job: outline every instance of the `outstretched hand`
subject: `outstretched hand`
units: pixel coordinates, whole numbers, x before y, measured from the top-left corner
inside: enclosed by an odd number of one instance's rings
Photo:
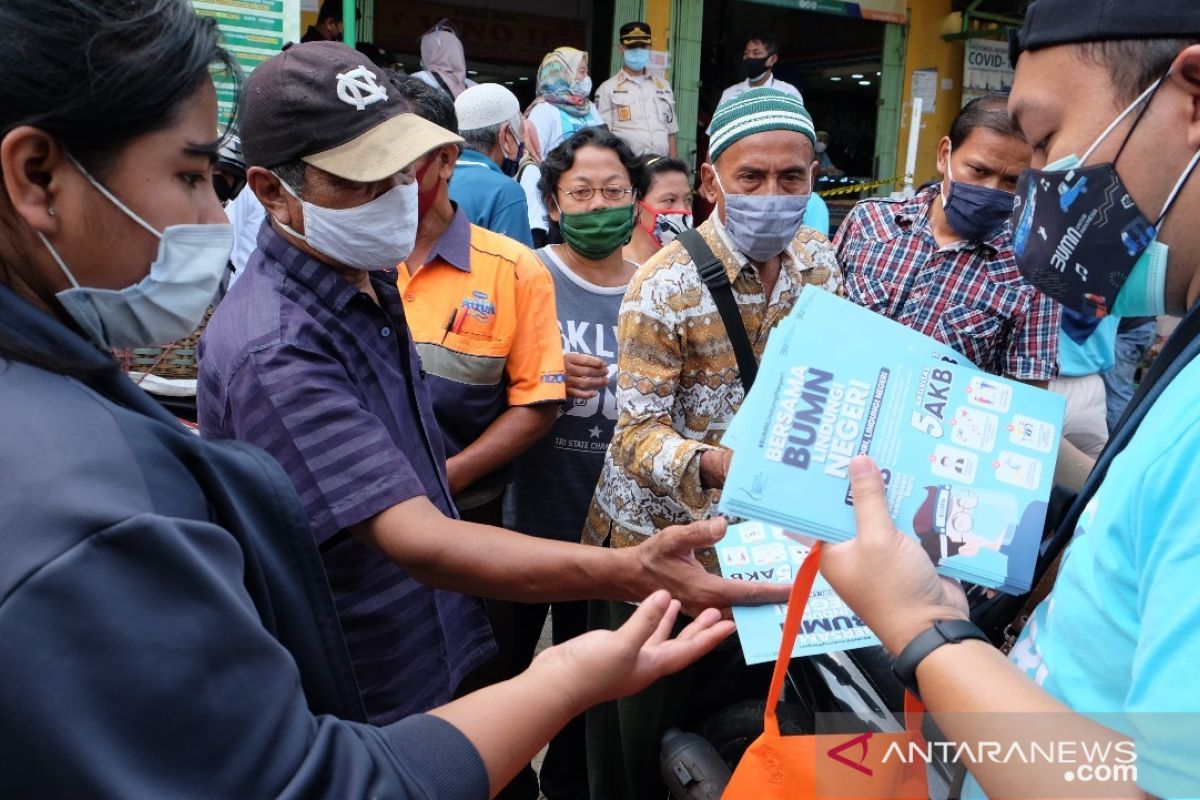
[[[719,608],[725,617],[729,617],[729,607],[735,605],[758,605],[787,602],[790,586],[783,584],[727,580],[708,573],[695,555],[695,551],[711,547],[725,535],[726,520],[715,518],[680,526],[667,527],[633,549],[639,561],[639,571],[643,577],[645,590],[666,589],[681,602],[684,613],[694,616],[708,608]]]
[[[821,559],[821,572],[838,594],[872,630],[893,656],[937,619],[967,619],[968,609],[965,593],[957,582],[938,575],[929,557],[916,539],[897,531],[889,511],[883,479],[876,465],[868,456],[857,456],[849,462],[857,530],[856,538],[843,543],[824,546]]]
[[[680,609],[680,603],[664,591],[656,591],[644,600],[628,621],[615,631],[595,630],[543,651],[534,661],[535,666],[552,670],[558,675],[562,690],[568,693],[580,710],[598,703],[636,693],[660,678],[678,671],[710,651],[734,630],[733,622],[722,620],[715,609],[705,609],[673,639],[671,633]]]

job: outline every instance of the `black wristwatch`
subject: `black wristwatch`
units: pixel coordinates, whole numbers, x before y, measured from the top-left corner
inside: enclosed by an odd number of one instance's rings
[[[933,651],[946,644],[956,644],[969,639],[976,639],[990,643],[990,639],[976,626],[968,620],[940,620],[934,622],[931,628],[924,631],[913,639],[896,658],[892,668],[894,674],[915,697],[920,698],[915,675],[917,666]]]

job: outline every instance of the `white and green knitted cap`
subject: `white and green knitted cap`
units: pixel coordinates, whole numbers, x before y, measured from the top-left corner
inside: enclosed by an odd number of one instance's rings
[[[718,106],[712,119],[709,153],[710,162],[715,162],[721,153],[735,142],[750,135],[773,130],[789,130],[798,132],[808,137],[815,144],[815,132],[811,117],[800,100],[793,95],[773,88],[760,87],[751,89],[736,97],[726,100]]]

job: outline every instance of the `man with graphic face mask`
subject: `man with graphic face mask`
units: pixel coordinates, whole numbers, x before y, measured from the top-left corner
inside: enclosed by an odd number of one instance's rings
[[[584,542],[620,550],[658,539],[664,526],[714,516],[732,453],[720,445],[722,434],[746,395],[740,360],[712,290],[702,281],[696,256],[680,236],[637,270],[626,292],[618,325],[617,422],[583,532]],[[718,261],[756,363],[772,329],[787,316],[802,290],[841,292],[841,278],[830,242],[820,233],[802,225],[811,190],[814,134],[810,115],[795,97],[775,89],[754,89],[722,105],[715,116],[709,162],[701,166],[702,191],[718,210],[696,230]],[[604,781],[592,787],[593,797],[650,798],[664,795],[657,764],[658,741],[666,727],[676,723],[687,701],[687,683],[671,683],[621,706],[597,711],[595,730],[622,730],[645,742],[622,741],[619,747],[589,734],[591,775]],[[624,603],[594,603],[589,623],[594,627],[616,627],[633,609]],[[697,555],[713,572],[717,566],[710,550]]]
[[[459,133],[464,139],[449,186],[450,199],[460,207],[472,224],[503,235],[529,246],[533,245],[526,196],[515,177],[525,151],[519,102],[510,90],[499,84],[481,84],[467,89],[453,102]]]
[[[990,95],[969,102],[952,123],[950,133],[939,142],[938,167],[944,180],[905,200],[869,199],[856,204],[833,238],[847,283],[847,296],[855,302],[951,346],[983,370],[1044,386],[1057,372],[1058,306],[1036,289],[1018,272],[1013,249],[1013,232],[1009,224],[1018,173],[1029,164],[1031,148],[1009,122],[1004,96]]]
[[[1193,491],[1200,477],[1199,361],[1200,293],[1200,190],[1194,174],[1200,155],[1200,6],[1190,0],[1033,0],[1014,45],[1015,75],[1009,107],[1014,124],[1034,146],[1033,167],[1021,173],[1015,219],[1017,266],[1032,283],[1068,308],[1094,316],[1101,309],[1132,316],[1165,313],[1186,316],[1147,375],[1069,514],[1061,521],[1051,545],[1066,544],[1057,574],[1021,613],[1030,615],[1008,659],[971,633],[958,587],[939,579],[916,541],[896,531],[888,514],[882,477],[865,456],[850,462],[859,534],[856,539],[824,550],[821,572],[897,658],[897,671],[921,696],[947,738],[977,751],[980,744],[1004,753],[1038,742],[1092,742],[1086,770],[1071,763],[978,759],[963,796],[1067,797],[1086,791],[1113,797],[1196,797],[1200,791],[1200,768],[1192,735],[1200,708],[1195,665],[1200,662],[1200,596],[1194,586],[1200,567],[1200,524]]]
[[[531,601],[638,595],[635,586],[678,581],[693,608],[724,595],[752,595],[748,586],[716,581],[678,556],[720,535],[720,525],[679,528],[667,540],[675,549],[652,548],[622,559],[609,551],[535,539],[457,520],[430,384],[439,354],[418,354],[396,283],[395,265],[411,257],[418,235],[418,174],[448,176],[459,137],[408,112],[396,89],[367,58],[339,43],[313,43],[294,46],[260,65],[246,81],[241,130],[249,187],[268,210],[256,253],[215,314],[201,345],[200,424],[203,436],[247,441],[270,452],[288,473],[306,510],[311,535],[318,540],[368,717],[380,724],[451,699],[463,679],[495,652],[479,595]],[[481,298],[444,320],[447,344],[471,336],[466,319],[478,326],[488,306]]]

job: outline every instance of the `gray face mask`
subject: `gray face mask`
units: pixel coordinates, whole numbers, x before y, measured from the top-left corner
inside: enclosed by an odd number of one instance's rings
[[[787,195],[761,195],[733,194],[726,192],[714,167],[714,179],[724,198],[725,218],[723,223],[730,240],[736,249],[753,261],[761,263],[782,253],[792,241],[802,224],[811,193]]]
[[[106,349],[160,345],[175,341],[194,332],[209,305],[213,303],[233,245],[233,226],[227,223],[171,225],[160,232],[135,213],[98,181],[72,157],[71,161],[99,192],[135,222],[159,239],[158,254],[145,277],[136,284],[117,290],[81,286],[58,252],[39,231],[38,236],[73,286],[56,294],[64,308],[96,344]]]

